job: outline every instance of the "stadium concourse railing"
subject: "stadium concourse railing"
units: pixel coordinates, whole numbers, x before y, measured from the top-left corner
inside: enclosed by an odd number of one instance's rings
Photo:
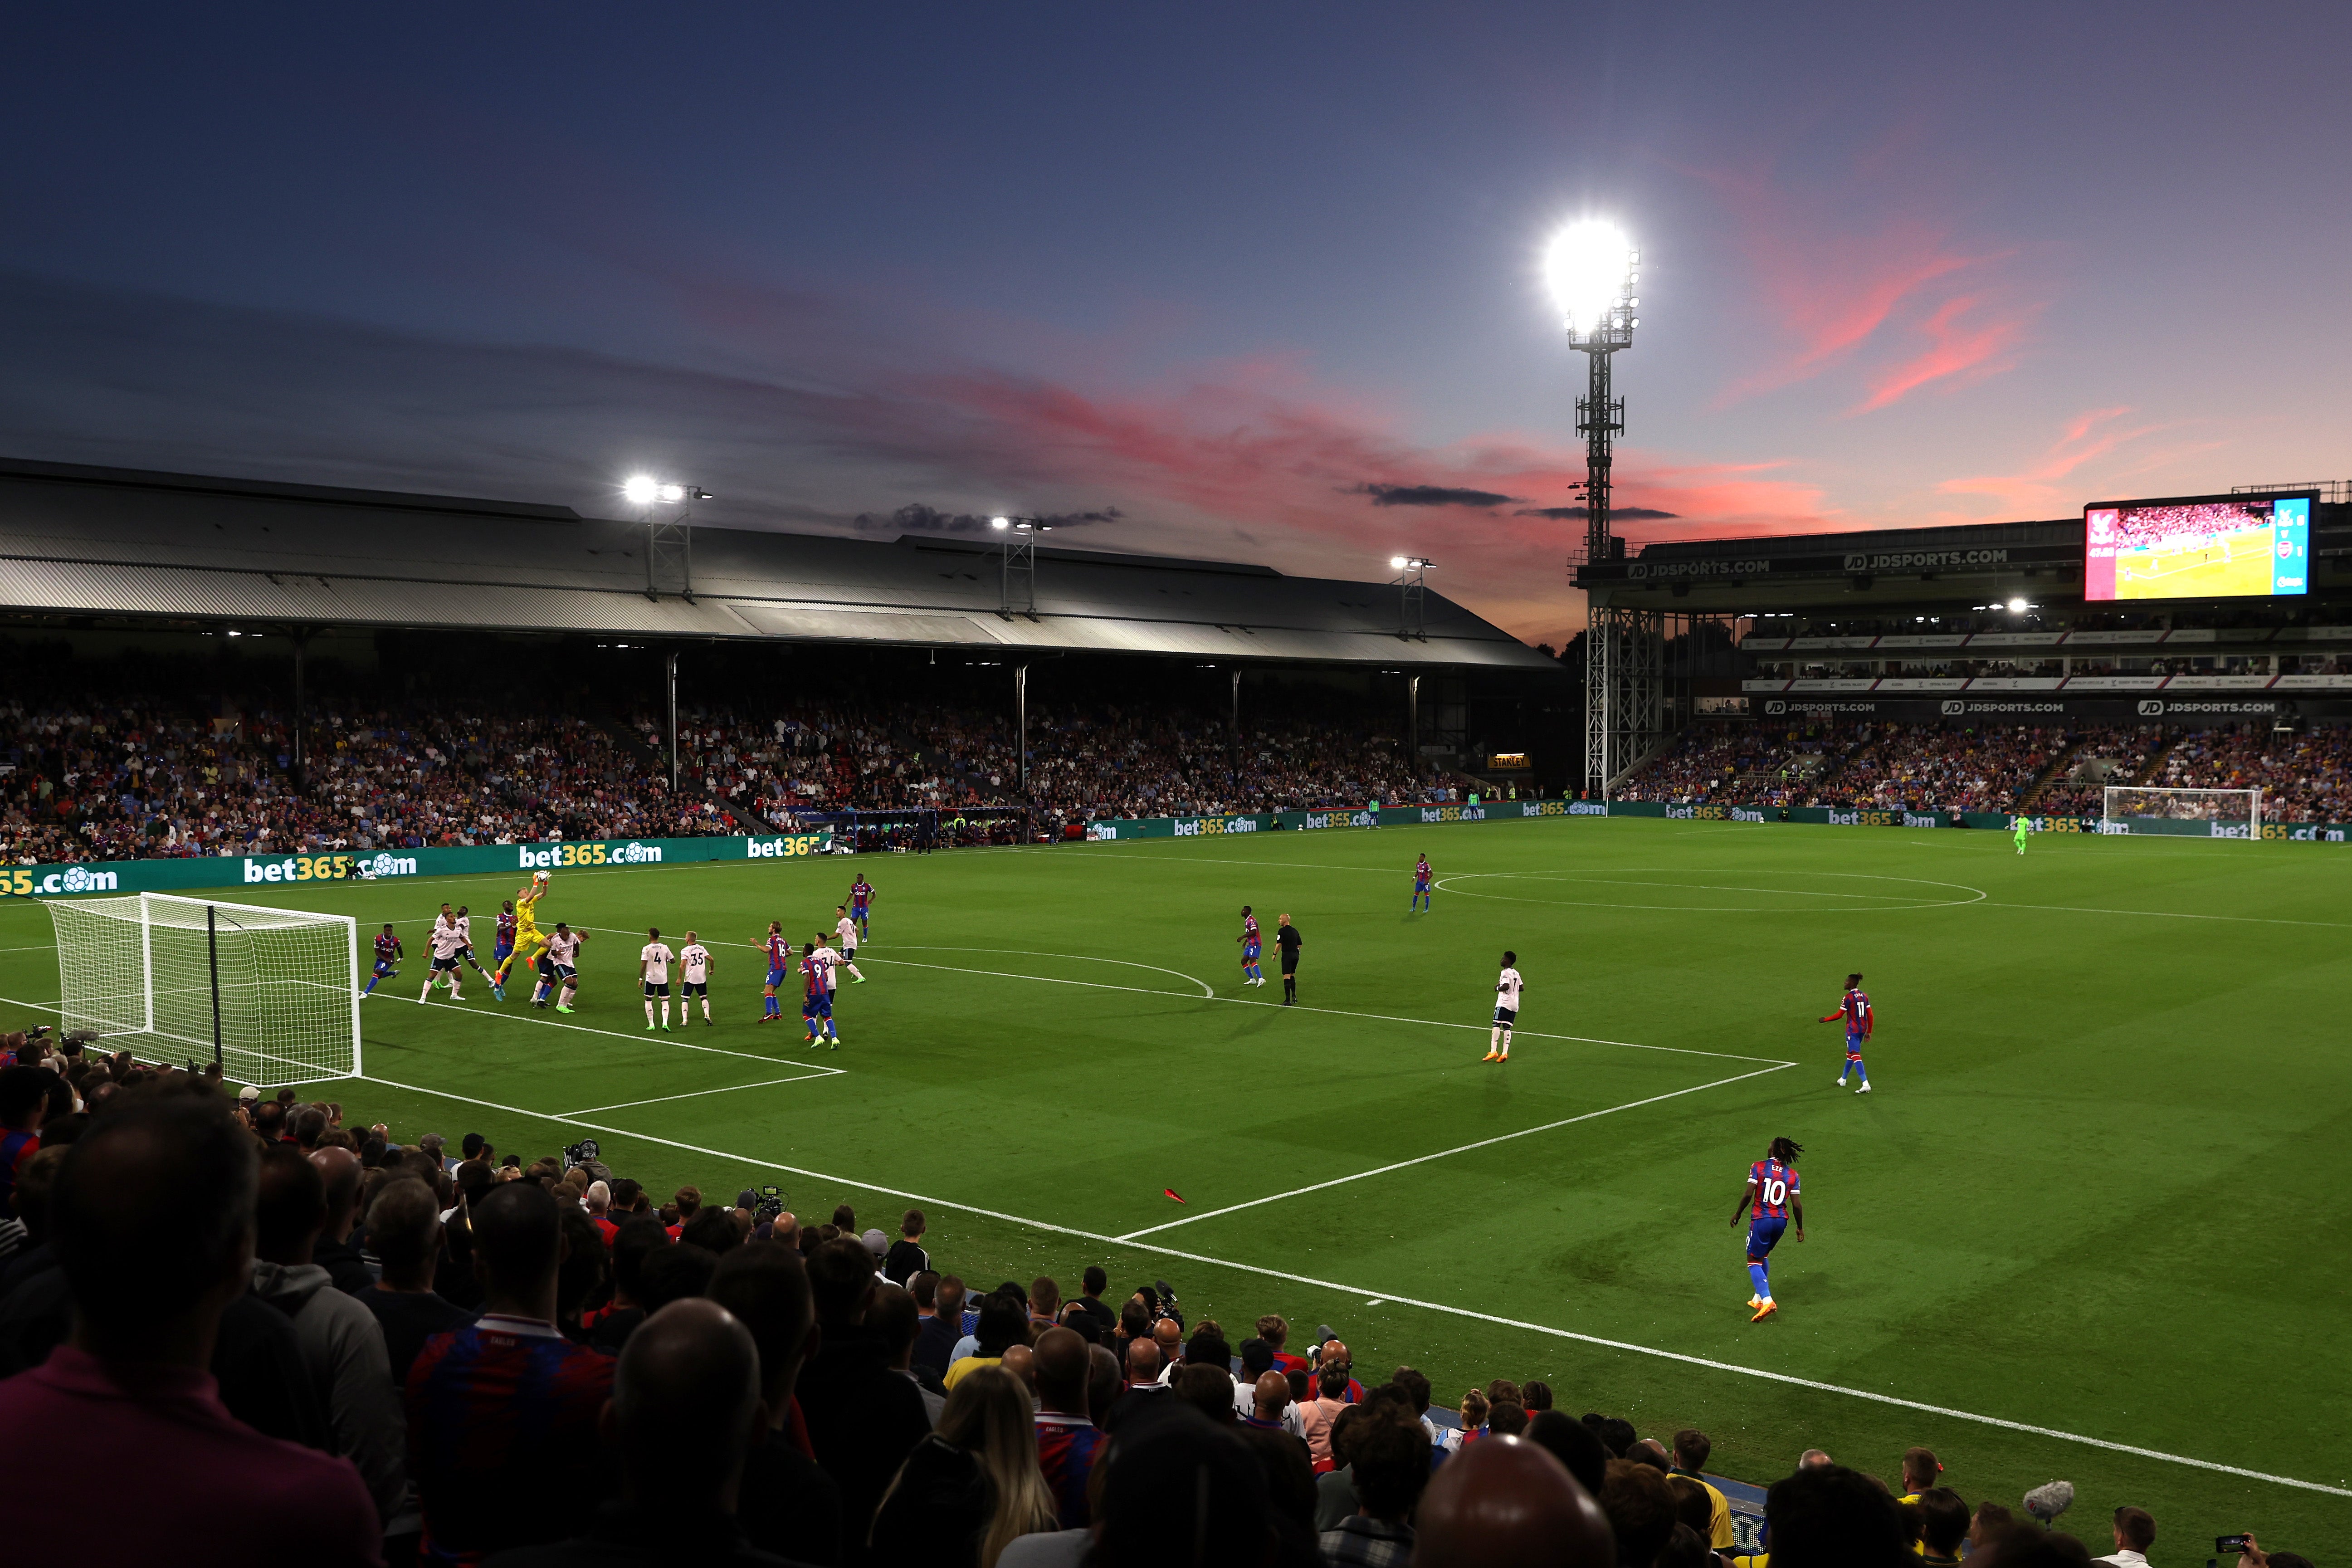
[[[828,831],[766,835],[562,841],[498,845],[250,854],[0,867],[0,898],[38,898],[236,887],[246,889],[325,881],[384,879],[576,868],[625,869],[696,862],[781,859],[826,853],[833,840]]]
[[[257,887],[335,880],[397,879],[580,868],[629,868],[701,862],[791,858],[834,852],[835,835],[828,830],[766,835],[544,842],[488,846],[307,852],[0,866],[0,899]],[[1606,816],[1866,827],[2011,829],[2018,819],[2011,814],[1895,809],[1524,799],[1479,805],[1432,805],[1383,807],[1378,812],[1341,809],[1148,818],[1096,818],[1084,823],[1084,839],[1093,842],[1523,820],[1548,817]],[[2243,824],[2144,816],[2121,819],[2046,815],[2029,817],[2036,832],[2141,834],[2246,838]],[[2346,843],[2352,824],[2264,822],[2260,834],[2264,840]]]

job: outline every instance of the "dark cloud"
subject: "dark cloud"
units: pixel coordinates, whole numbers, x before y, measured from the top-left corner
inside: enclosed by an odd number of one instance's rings
[[[1539,509],[1522,509],[1513,515],[1534,516],[1558,520],[1582,520],[1588,517],[1588,510],[1583,504]],[[1672,519],[1680,515],[1670,511],[1641,507],[1612,507],[1610,511],[1612,519],[1633,520],[1658,520]]]
[[[989,517],[968,514],[950,514],[922,503],[912,503],[887,514],[863,512],[856,515],[853,525],[862,531],[896,534],[907,532],[953,535],[992,532]],[[1117,523],[1126,516],[1118,508],[1105,508],[1095,511],[1045,514],[1041,520],[1054,531]]]
[[[1403,485],[1368,483],[1355,487],[1352,492],[1371,496],[1373,505],[1386,507],[1400,506],[1421,507],[1459,506],[1490,509],[1517,500],[1507,495],[1472,489],[1423,485]]]

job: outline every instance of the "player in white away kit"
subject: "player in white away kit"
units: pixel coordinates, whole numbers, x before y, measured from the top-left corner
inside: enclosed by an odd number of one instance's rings
[[[446,973],[452,1001],[463,1001],[459,987],[459,966],[466,943],[464,932],[444,906],[445,913],[436,919],[429,939],[432,956],[428,977],[418,999],[421,1005],[429,1000],[430,992]]]
[[[1516,952],[1506,951],[1502,956],[1502,965],[1496,988],[1496,1005],[1490,1034],[1490,1050],[1482,1059],[1490,1062],[1507,1061],[1525,981],[1516,967]]]
[[[641,949],[641,977],[643,981],[647,1032],[656,1028],[656,997],[660,1001],[660,1028],[666,1032],[670,1028],[668,968],[676,956],[670,948],[661,942],[658,928],[648,928],[648,942]]]
[[[830,944],[826,935],[821,931],[816,933],[814,949],[808,958],[809,963],[822,978],[827,1005],[826,1019],[829,1028],[833,1022],[833,1000],[838,990],[842,956]]]
[[[681,1026],[690,1024],[693,998],[699,997],[706,1026],[712,1026],[708,991],[713,963],[712,955],[698,941],[698,933],[690,929],[686,934],[686,944],[679,950],[678,958],[681,968],[682,988],[679,1009]]]
[[[835,931],[841,944],[838,963],[848,970],[854,983],[864,984],[866,979],[855,964],[855,956],[859,939],[856,921],[847,913],[846,906],[836,906],[837,918]]]
[[[552,973],[552,980],[560,988],[554,998],[554,1009],[560,1013],[570,1014],[574,1010],[571,1005],[578,990],[577,973],[578,951],[589,934],[584,931],[573,931],[564,922],[559,922],[547,939],[545,958]],[[543,997],[533,1005],[545,1005]]]

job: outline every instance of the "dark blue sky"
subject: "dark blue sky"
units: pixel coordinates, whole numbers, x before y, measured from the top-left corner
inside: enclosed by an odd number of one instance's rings
[[[1433,6],[854,8],[790,5],[691,8],[101,9],[16,16],[0,121],[0,452],[558,500],[615,514],[620,477],[650,467],[719,491],[710,521],[892,533],[897,508],[1091,513],[1097,543],[1262,558],[1288,569],[1370,575],[1407,540],[1437,554],[1449,591],[1533,637],[1580,618],[1557,564],[1577,525],[1538,516],[1581,469],[1570,410],[1583,363],[1559,340],[1534,270],[1542,240],[1568,217],[1612,216],[1643,247],[1643,327],[1619,371],[1629,410],[1622,500],[1662,512],[1637,538],[2066,514],[2089,499],[2339,475],[2346,453],[2352,10],[2342,7]],[[1399,484],[1507,496],[1490,507],[1377,505]]]

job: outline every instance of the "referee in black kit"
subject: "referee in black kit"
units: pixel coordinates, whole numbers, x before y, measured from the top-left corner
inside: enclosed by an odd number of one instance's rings
[[[1278,916],[1278,929],[1275,940],[1280,951],[1280,965],[1285,995],[1284,1005],[1295,1005],[1297,1000],[1297,984],[1296,975],[1302,939],[1298,931],[1291,922],[1291,917],[1286,913]]]

